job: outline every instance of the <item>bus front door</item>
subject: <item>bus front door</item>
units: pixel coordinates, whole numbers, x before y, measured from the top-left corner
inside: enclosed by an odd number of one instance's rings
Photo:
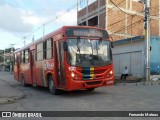
[[[57,58],[57,66],[58,64],[57,68],[57,72],[58,76],[57,74],[58,78],[56,79],[58,79],[58,83],[59,87],[67,88],[66,87],[65,73],[64,64],[64,53],[63,46],[63,42],[57,41],[56,44]]]
[[[21,79],[20,74],[20,56],[17,55],[16,64],[17,73],[15,75],[18,80],[20,80]]]
[[[32,61],[30,61],[31,75],[32,82],[33,86],[36,86],[37,85],[35,77],[35,50],[33,50],[29,53],[32,53],[30,55],[31,59],[30,60]]]

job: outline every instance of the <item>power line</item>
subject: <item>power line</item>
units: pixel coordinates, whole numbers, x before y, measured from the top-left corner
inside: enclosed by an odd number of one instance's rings
[[[143,19],[142,17],[141,19],[140,19],[137,21],[131,24],[126,27],[123,27],[113,33],[118,33],[124,29],[127,28],[131,27],[131,26],[141,22]],[[133,27],[135,27],[134,25]]]
[[[114,7],[110,9],[105,12],[106,14],[105,14],[100,17],[106,17],[107,15],[107,13],[108,13],[112,10],[116,8],[116,6],[114,6]],[[123,1],[120,1],[117,5],[123,4],[122,3],[126,0],[121,0]],[[81,21],[80,23],[82,23]],[[93,8],[93,7],[92,6],[92,8]]]
[[[52,19],[40,26],[35,29],[27,35],[23,36],[22,40],[25,36],[26,39],[28,36],[34,35],[33,34],[42,28],[43,28],[44,25],[47,25],[51,23],[52,22],[53,22],[58,19],[64,15],[68,13],[73,9],[78,6],[76,5],[78,4],[75,4],[69,8],[63,13],[60,15],[59,15]],[[20,41],[16,42],[15,45],[22,41],[21,39]]]
[[[123,19],[122,19],[118,21],[107,26],[108,27],[112,26],[125,20],[127,19],[125,18]],[[132,19],[136,16],[138,15],[136,15],[137,13],[133,14],[128,14],[131,15],[127,17],[128,20],[128,18]],[[143,12],[143,11],[144,10],[140,11]],[[131,17],[130,18],[130,16],[131,16]]]
[[[117,4],[116,5],[116,6],[113,7],[113,8],[109,10],[107,10],[109,11],[105,13],[107,13],[112,10],[112,9],[116,8],[116,7],[117,6],[123,3],[125,0],[123,0]]]
[[[128,13],[119,8],[112,0],[110,0],[113,5],[121,11],[126,14],[128,14]]]

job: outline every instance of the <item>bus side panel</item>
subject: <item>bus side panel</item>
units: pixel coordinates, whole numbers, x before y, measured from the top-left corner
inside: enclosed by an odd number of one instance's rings
[[[42,82],[44,87],[48,87],[48,82],[47,77],[49,77],[49,75],[53,75],[52,76],[55,81],[54,76],[55,78],[55,69],[54,71],[55,68],[54,59],[48,59],[50,60],[45,60],[43,63],[43,67],[41,68],[42,70],[42,75],[43,73],[42,78],[43,79]],[[57,86],[57,83],[56,84]]]
[[[42,62],[43,64],[43,61],[39,61],[35,63],[35,69],[36,73],[35,80],[37,85],[39,86],[43,86],[44,82],[43,84],[43,78],[44,80],[43,76],[43,72],[41,68],[43,67]]]
[[[19,73],[20,75],[19,71],[20,73],[20,65],[19,60],[20,62],[19,58],[20,60],[20,55],[21,54],[17,53],[16,52],[15,57],[14,70],[14,79],[18,81],[20,81]]]
[[[14,65],[14,79],[18,81],[19,80],[18,77],[18,69],[17,65]]]
[[[30,68],[30,64],[28,63],[26,64],[22,64],[21,67],[21,72],[24,76],[25,80],[25,83],[30,84],[32,84],[31,71],[30,73],[31,69]]]

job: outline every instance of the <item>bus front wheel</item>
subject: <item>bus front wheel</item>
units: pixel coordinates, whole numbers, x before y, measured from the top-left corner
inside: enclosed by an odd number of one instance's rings
[[[49,91],[50,93],[56,95],[58,94],[58,89],[55,88],[55,84],[52,76],[50,76],[49,79],[49,85],[48,83]]]

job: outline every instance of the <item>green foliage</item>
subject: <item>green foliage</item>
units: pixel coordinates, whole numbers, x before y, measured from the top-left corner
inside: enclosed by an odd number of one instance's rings
[[[5,54],[10,53],[15,51],[15,48],[6,48],[5,50]],[[0,50],[0,62],[3,62],[4,60],[3,55],[4,57],[4,50]],[[9,64],[14,62],[6,58],[6,63]]]
[[[4,61],[2,56],[0,56],[0,62],[3,62]]]
[[[0,50],[0,62],[3,62],[3,57],[4,51],[2,50]]]

